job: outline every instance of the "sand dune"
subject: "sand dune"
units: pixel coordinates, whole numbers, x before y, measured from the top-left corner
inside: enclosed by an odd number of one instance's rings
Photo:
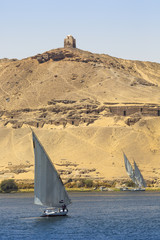
[[[150,180],[159,179],[160,169],[159,165],[160,151],[160,119],[154,119],[150,118],[139,122],[133,127],[123,126],[121,123],[116,125],[105,127],[99,120],[98,127],[96,123],[91,126],[85,127],[87,126],[82,127],[61,129],[34,129],[35,132],[58,170],[65,170],[64,175],[62,172],[62,178],[86,178],[109,180],[128,179],[124,166],[123,156],[122,151],[124,151],[133,164],[133,158],[141,170],[146,180]],[[24,128],[14,130],[10,128],[0,128],[0,141],[1,151],[0,160],[1,164],[0,168],[1,172],[1,179],[8,177],[10,173],[15,179],[33,179],[34,163],[32,142],[32,138],[30,129]],[[15,167],[25,170],[21,172],[11,171]],[[89,171],[81,171],[85,169]]]

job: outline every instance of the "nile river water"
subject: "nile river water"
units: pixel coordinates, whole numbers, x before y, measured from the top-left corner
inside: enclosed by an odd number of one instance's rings
[[[39,240],[43,239],[68,240],[95,240],[123,240],[127,239],[136,240],[160,240],[160,193],[142,192],[105,192],[100,193],[69,193],[73,203],[69,207],[69,212],[67,217],[43,218],[39,217],[43,210],[41,207],[33,204],[33,194],[24,193],[12,194],[0,194],[0,239],[3,240],[22,239]]]

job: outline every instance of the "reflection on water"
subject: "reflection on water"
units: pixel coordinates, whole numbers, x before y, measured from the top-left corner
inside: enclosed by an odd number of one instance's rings
[[[67,240],[92,239],[110,239],[108,240],[117,239],[147,239],[151,240],[152,239],[156,240],[160,239],[160,193],[140,192],[127,193],[119,192],[106,193],[69,193],[73,203],[69,207],[69,214],[65,217],[44,218],[38,217],[43,213],[43,208],[33,204],[33,194],[29,194],[25,193],[21,194],[0,194],[0,239],[46,239],[63,239]]]

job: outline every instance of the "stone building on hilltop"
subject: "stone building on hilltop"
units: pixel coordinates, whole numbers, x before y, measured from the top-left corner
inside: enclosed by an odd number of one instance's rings
[[[74,37],[70,35],[68,35],[64,40],[64,46],[65,48],[68,47],[76,48],[76,39],[74,39]]]

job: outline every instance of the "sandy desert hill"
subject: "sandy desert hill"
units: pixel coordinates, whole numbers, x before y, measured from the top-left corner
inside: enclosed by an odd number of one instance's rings
[[[30,127],[34,130],[61,175],[62,179],[86,178],[98,180],[114,180],[118,182],[128,178],[125,170],[122,151],[124,151],[132,163],[134,159],[142,172],[144,178],[154,186],[160,185],[160,103],[160,63],[134,61],[121,59],[102,54],[95,54],[75,48],[58,48],[22,60],[10,59],[0,59],[0,144],[1,148],[0,163],[0,180],[7,178],[13,178],[21,180],[34,180],[34,163],[31,132]]]

